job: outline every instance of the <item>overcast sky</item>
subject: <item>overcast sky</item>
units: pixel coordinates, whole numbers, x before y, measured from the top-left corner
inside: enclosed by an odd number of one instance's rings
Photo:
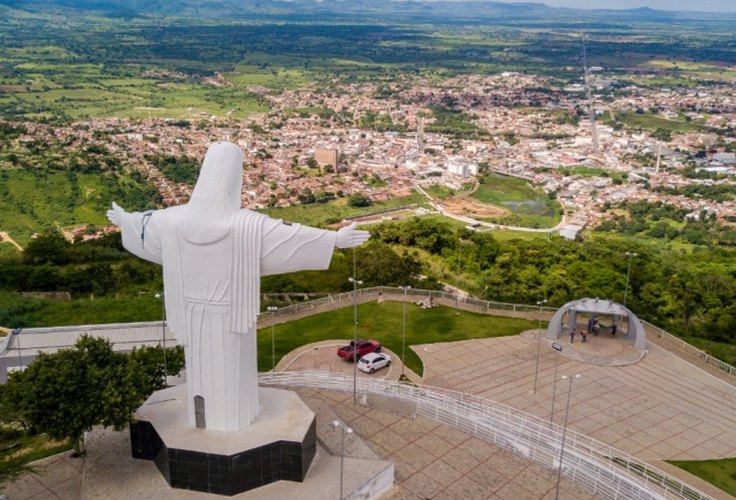
[[[507,2],[513,2],[530,1],[536,3],[543,3],[552,6],[559,7],[563,7],[597,9],[621,9],[628,8],[649,7],[662,10],[681,10],[711,12],[736,12],[736,0],[699,0],[695,1],[691,0],[500,0]]]

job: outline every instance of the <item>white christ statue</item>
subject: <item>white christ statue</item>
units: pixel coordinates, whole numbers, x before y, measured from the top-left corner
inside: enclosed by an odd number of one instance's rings
[[[258,414],[256,323],[260,308],[260,276],[304,270],[320,270],[329,267],[334,248],[348,248],[360,245],[369,238],[368,232],[355,229],[355,223],[336,232],[283,222],[241,207],[243,153],[235,144],[219,142],[209,147],[190,200],[187,204],[154,211],[129,213],[114,203],[107,214],[110,221],[121,228],[123,245],[126,249],[139,257],[162,265],[168,325],[185,349],[189,424],[216,430],[237,431],[249,426]]]

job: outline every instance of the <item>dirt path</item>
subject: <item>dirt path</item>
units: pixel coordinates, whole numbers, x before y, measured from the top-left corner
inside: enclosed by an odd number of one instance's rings
[[[16,247],[19,251],[23,251],[23,248],[15,241],[10,237],[8,233],[0,231],[0,242],[6,242],[10,243]]]

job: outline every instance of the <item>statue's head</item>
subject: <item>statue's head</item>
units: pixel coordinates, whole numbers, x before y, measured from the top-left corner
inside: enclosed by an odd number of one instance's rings
[[[239,147],[234,144],[226,142],[216,142],[209,147],[202,165],[201,170],[190,200],[189,205],[198,209],[212,210],[218,213],[233,213],[241,208],[242,176],[243,153]]]
[[[231,143],[218,142],[211,145],[207,152],[191,197],[177,225],[181,235],[190,242],[202,244],[211,243],[219,240],[228,234],[228,217],[241,209],[242,173],[243,153],[239,147]]]

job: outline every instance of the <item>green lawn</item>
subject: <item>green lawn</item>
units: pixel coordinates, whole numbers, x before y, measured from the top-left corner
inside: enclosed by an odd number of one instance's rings
[[[67,441],[54,441],[44,434],[33,435],[25,431],[8,426],[0,426],[0,481],[6,480],[21,472],[28,463],[71,449],[73,445]]]
[[[538,321],[492,316],[456,310],[452,308],[438,307],[431,309],[422,309],[412,303],[406,303],[406,365],[420,375],[424,372],[420,358],[408,346],[421,344],[515,335],[523,331],[538,328]],[[330,339],[342,339],[346,341],[353,338],[353,307],[345,308],[288,322],[275,327],[276,362],[289,352],[305,344]],[[358,305],[359,337],[375,339],[391,351],[400,356],[402,345],[402,334],[403,302],[369,302]],[[271,370],[271,327],[265,327],[258,331],[258,365],[260,371]]]
[[[555,200],[550,200],[544,191],[534,187],[527,181],[523,179],[495,174],[491,174],[484,177],[479,189],[474,192],[472,196],[480,202],[505,208],[510,210],[511,214],[488,221],[502,224],[529,227],[554,227],[561,219],[559,204]]]
[[[729,459],[696,461],[667,461],[670,463],[710,483],[731,495],[736,497],[736,458],[727,458]]]

